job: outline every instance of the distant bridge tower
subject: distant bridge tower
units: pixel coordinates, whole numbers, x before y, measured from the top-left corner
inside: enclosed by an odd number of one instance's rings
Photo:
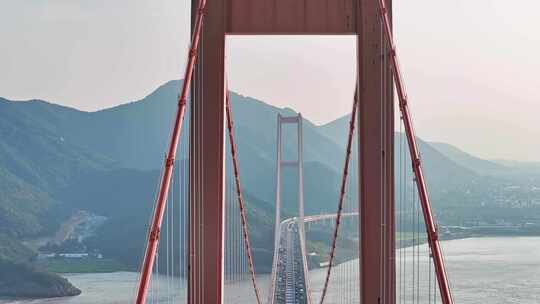
[[[307,257],[305,237],[304,216],[304,194],[303,171],[303,137],[302,118],[301,114],[294,116],[285,117],[278,113],[277,120],[277,134],[276,181],[276,196],[275,205],[276,209],[275,218],[275,240],[273,262],[272,273],[268,303],[273,304],[275,299],[275,294],[276,282],[278,271],[279,253],[281,236],[281,212],[282,168],[296,168],[298,173],[298,211],[297,222],[303,268],[305,290],[307,298],[307,303],[311,303],[311,298],[309,286]],[[297,148],[296,159],[292,160],[283,160],[283,124],[297,124]]]

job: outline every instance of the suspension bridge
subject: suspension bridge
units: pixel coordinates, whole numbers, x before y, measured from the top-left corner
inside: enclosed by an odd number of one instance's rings
[[[185,303],[194,304],[239,303],[275,304],[288,303],[359,303],[382,304],[407,303],[454,303],[439,241],[438,229],[431,206],[402,75],[392,34],[392,0],[269,0],[192,0],[192,38],[175,118],[152,213],[134,303]],[[276,125],[276,158],[274,215],[272,243],[255,244],[254,240],[270,238],[258,235],[252,224],[260,212],[246,199],[238,154],[250,152],[238,150],[232,104],[229,98],[225,68],[225,40],[228,35],[272,35],[353,35],[357,37],[357,80],[348,127],[342,131],[347,140],[343,153],[343,164],[336,201],[327,203],[337,211],[324,214],[305,214],[304,185],[303,117],[278,115]],[[295,129],[295,157],[287,158],[283,151],[284,127]],[[283,175],[292,172],[296,178],[294,199],[283,197]],[[394,123],[395,108],[399,109],[400,129],[405,135],[395,150]],[[283,201],[294,202],[294,216],[282,220]]]

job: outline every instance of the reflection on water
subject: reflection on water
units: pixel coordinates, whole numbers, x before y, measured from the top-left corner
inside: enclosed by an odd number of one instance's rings
[[[462,304],[484,303],[499,304],[514,303],[527,304],[538,303],[540,296],[540,237],[513,237],[511,238],[475,238],[443,242],[448,270],[455,302]],[[53,303],[64,304],[85,304],[96,303],[111,304],[132,302],[137,279],[137,273],[120,272],[105,274],[71,274],[66,276],[72,283],[84,292],[79,296],[68,298],[29,300],[0,300],[0,303],[43,304]],[[154,299],[159,299],[159,303],[185,303],[185,283],[177,279],[171,281],[160,275],[158,283],[153,285],[153,292],[149,295]],[[408,303],[412,301],[413,286],[411,280],[404,280],[401,284],[399,278],[405,272],[410,272],[405,276],[410,278],[412,248],[396,252],[397,280],[397,295],[404,299],[399,303]],[[225,287],[225,303],[243,304],[255,303],[249,280],[244,282],[228,283]],[[420,302],[427,302],[427,247],[421,246],[419,259],[421,291]],[[325,270],[319,269],[310,272],[310,281],[314,291],[313,300],[317,300],[319,295],[318,291],[322,286]],[[261,276],[258,280],[265,300],[268,287],[268,276]],[[332,304],[332,298],[336,299],[337,289],[330,287],[326,303]],[[340,267],[357,267],[357,260],[348,265],[340,265]],[[405,254],[409,264],[403,264]]]

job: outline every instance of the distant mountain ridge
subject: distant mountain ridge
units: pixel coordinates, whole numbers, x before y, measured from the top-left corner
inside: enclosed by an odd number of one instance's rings
[[[0,98],[0,148],[0,176],[4,169],[5,179],[27,183],[26,187],[37,197],[42,196],[41,201],[50,201],[50,205],[57,204],[53,194],[77,177],[87,173],[120,169],[155,170],[161,167],[168,138],[170,126],[176,109],[176,99],[181,81],[169,81],[141,100],[94,112],[85,112],[36,100],[24,102],[14,102]],[[253,98],[231,92],[233,113],[237,129],[242,174],[245,187],[258,197],[269,202],[274,200],[273,188],[265,185],[274,185],[276,114],[297,115],[292,109],[280,109]],[[333,183],[317,187],[317,181],[308,176],[306,182],[318,189],[311,198],[316,206],[335,197],[344,155],[343,149],[349,117],[345,116],[325,125],[318,127],[304,117],[304,150],[307,170],[321,170],[332,176]],[[466,182],[475,178],[476,170],[449,152],[453,150],[447,145],[445,151],[442,144],[434,144],[435,149],[423,141],[419,141],[430,183],[438,184],[446,180],[449,173],[457,178],[451,179]],[[285,145],[285,155],[294,155],[294,145]],[[401,139],[399,133],[396,137],[396,150]],[[187,137],[183,136],[181,144],[185,146]],[[313,207],[312,212],[321,211],[320,207]],[[437,171],[446,173],[439,177]],[[488,162],[476,158],[479,163]],[[444,171],[439,167],[444,164]]]
[[[430,143],[426,142],[417,137],[417,141],[423,162],[424,172],[427,177],[427,181],[431,188],[438,189],[444,189],[448,183],[453,183],[452,187],[458,187],[463,183],[467,183],[477,178],[479,172],[464,162],[459,162],[453,159],[452,155],[445,150],[441,151]],[[320,127],[321,133],[341,147],[345,146],[346,131],[350,120],[350,113]],[[403,133],[395,132],[394,147],[396,170],[401,170],[399,163],[404,161],[404,159],[409,159],[409,153],[406,138]],[[482,166],[484,160],[478,159],[478,163]],[[458,149],[453,147],[453,151],[461,151]]]
[[[434,142],[428,143],[437,150],[448,157],[448,158],[464,167],[468,168],[474,171],[479,174],[486,175],[496,175],[503,174],[510,169],[508,167],[489,160],[485,160],[472,155],[465,152],[461,150],[454,146],[450,145],[446,143]]]
[[[76,122],[80,117],[81,112],[41,101],[13,102],[0,98],[0,190],[0,232],[17,235],[31,235],[38,234],[56,227],[45,215],[51,213],[61,217],[62,212],[56,213],[62,209],[52,195],[55,191],[68,185],[73,177],[83,172],[93,170],[103,170],[112,162],[98,154],[70,143],[66,143],[63,134],[64,123],[69,120]]]

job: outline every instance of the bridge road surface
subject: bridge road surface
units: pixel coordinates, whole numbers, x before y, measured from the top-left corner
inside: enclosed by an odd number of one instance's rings
[[[307,304],[307,298],[303,270],[303,264],[300,247],[300,240],[296,218],[286,220],[281,223],[281,234],[279,254],[279,259],[277,265],[276,289],[274,303],[279,304]]]
[[[295,266],[294,259],[295,253],[293,241],[293,236],[291,232],[293,223],[291,223],[287,226],[286,241],[286,265],[285,269],[286,269],[285,299],[287,304],[291,303],[296,303],[295,299],[296,297],[296,289]]]
[[[297,218],[290,218],[280,222],[280,238],[278,254],[279,258],[277,265],[277,272],[274,297],[274,304],[307,304],[307,295],[304,280],[305,278],[303,270],[300,246],[300,240],[298,231]],[[335,220],[337,214],[322,214],[303,217],[305,223],[328,220]],[[357,212],[342,213],[343,218],[359,216]]]

